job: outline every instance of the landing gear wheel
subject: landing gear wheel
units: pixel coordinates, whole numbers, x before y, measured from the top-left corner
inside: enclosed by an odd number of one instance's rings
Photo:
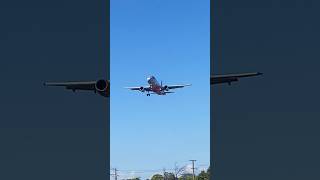
[[[147,96],[150,96],[150,94],[147,94]]]

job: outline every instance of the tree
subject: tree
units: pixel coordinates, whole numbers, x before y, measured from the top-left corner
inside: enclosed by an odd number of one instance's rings
[[[173,173],[165,172],[164,175],[165,175],[164,179],[167,180],[175,180],[175,175]]]
[[[156,174],[152,176],[151,180],[164,180],[164,177],[160,174]]]
[[[130,178],[126,180],[141,180],[140,177],[135,177],[137,178]]]
[[[198,180],[209,180],[209,174],[205,171],[201,171],[198,176],[197,179]]]
[[[189,173],[186,173],[182,174],[179,178],[179,180],[193,180],[193,174]]]
[[[175,179],[178,180],[179,175],[183,173],[184,173],[186,166],[181,167],[181,168],[177,166],[177,163],[175,163],[174,172]]]
[[[207,173],[210,174],[210,165],[207,170]]]

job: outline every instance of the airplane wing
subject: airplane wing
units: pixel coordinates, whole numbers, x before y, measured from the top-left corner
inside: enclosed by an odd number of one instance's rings
[[[100,79],[102,80],[92,81],[78,81],[60,82],[45,82],[44,85],[47,86],[61,86],[71,90],[75,92],[77,90],[84,90],[97,92],[101,95],[105,97],[109,97],[110,95],[110,81],[108,80],[104,80]]]
[[[171,89],[182,88],[186,86],[191,86],[191,84],[186,84],[182,85],[170,85],[166,86],[165,85],[166,89]]]
[[[263,74],[259,72],[255,72],[253,73],[249,73],[233,74],[219,75],[215,75],[210,77],[210,84],[215,84],[226,83],[231,84],[231,82],[237,81],[240,79],[238,78],[249,77],[261,75]]]
[[[61,86],[67,88],[65,89],[70,89],[74,91],[77,90],[95,90],[95,87],[96,81],[77,81],[79,82],[73,81],[75,82],[45,82],[44,85],[47,86]]]
[[[143,86],[139,87],[124,87],[127,89],[133,90],[146,91],[151,91],[151,90],[150,86],[141,87]]]

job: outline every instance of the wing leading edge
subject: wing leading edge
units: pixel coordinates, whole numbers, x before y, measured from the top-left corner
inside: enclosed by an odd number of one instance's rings
[[[237,81],[240,79],[238,78],[250,77],[262,75],[264,73],[259,72],[255,72],[253,73],[249,73],[233,74],[219,75],[215,75],[210,77],[210,84],[217,84],[226,83],[231,84],[231,82]]]

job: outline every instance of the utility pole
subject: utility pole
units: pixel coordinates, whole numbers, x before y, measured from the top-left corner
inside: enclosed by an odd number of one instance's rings
[[[189,160],[192,161],[192,168],[193,176],[193,180],[195,180],[195,169],[194,164],[196,160]]]
[[[118,170],[116,168],[112,169],[114,170],[114,174],[111,175],[114,175],[115,179],[116,180],[118,179],[116,178],[120,175],[117,174]]]

